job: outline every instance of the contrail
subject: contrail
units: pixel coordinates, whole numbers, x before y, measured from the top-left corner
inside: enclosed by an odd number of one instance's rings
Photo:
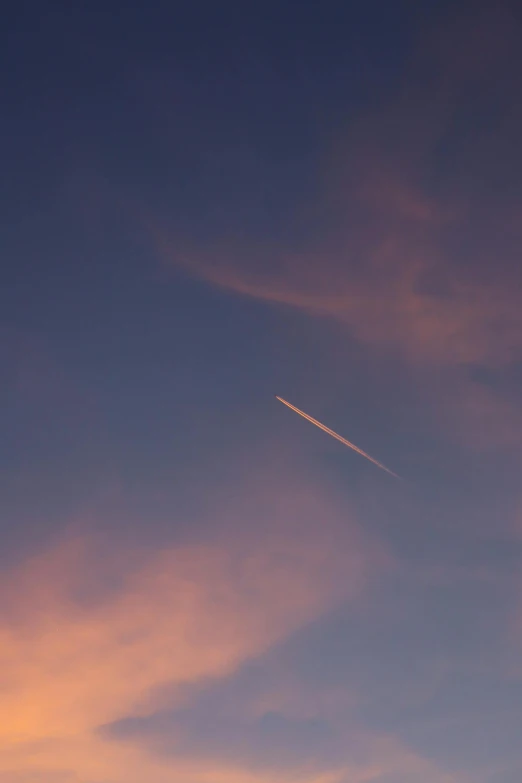
[[[396,478],[400,479],[402,478],[389,469],[384,465],[375,459],[346,439],[339,435],[329,428],[280,397],[276,395],[276,399],[322,430],[353,450]]]

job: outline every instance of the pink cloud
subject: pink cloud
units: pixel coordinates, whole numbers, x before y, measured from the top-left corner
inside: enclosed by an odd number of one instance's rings
[[[205,248],[170,235],[165,225],[151,229],[160,255],[169,264],[180,266],[195,276],[239,294],[305,310],[311,314],[340,320],[360,341],[396,351],[415,363],[442,364],[480,363],[500,367],[522,355],[522,320],[515,271],[521,245],[512,217],[520,207],[486,185],[508,162],[509,138],[519,138],[522,119],[507,106],[505,126],[486,133],[473,125],[455,136],[454,128],[464,104],[471,111],[474,96],[492,69],[498,78],[521,65],[512,32],[517,23],[503,10],[454,21],[448,31],[431,37],[412,69],[432,78],[429,92],[424,84],[398,92],[394,99],[355,119],[346,132],[346,137],[329,158],[326,191],[316,196],[323,212],[326,203],[337,226],[328,238],[318,221],[315,245],[300,240],[288,248],[221,242]],[[439,161],[444,145],[456,150],[456,164],[452,167]],[[487,51],[488,71],[482,69]],[[470,177],[480,178],[477,187]]]
[[[0,620],[1,705],[0,710],[0,774],[60,779],[90,783],[94,780],[131,781],[206,780],[211,773],[206,762],[169,763],[151,758],[143,749],[116,746],[97,735],[97,727],[133,712],[150,709],[164,684],[189,683],[228,674],[252,656],[258,655],[342,600],[355,600],[369,578],[386,563],[377,549],[317,486],[262,476],[246,490],[237,486],[236,499],[226,507],[220,506],[204,543],[186,541],[151,552],[140,552],[123,540],[75,535],[27,560],[2,577]],[[262,781],[264,777],[242,770],[212,768],[212,780]]]

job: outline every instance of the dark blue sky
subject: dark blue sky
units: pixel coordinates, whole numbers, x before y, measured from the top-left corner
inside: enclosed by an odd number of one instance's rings
[[[2,27],[0,373],[0,687],[8,694],[0,712],[0,783],[275,783],[518,783],[522,771],[519,744],[522,637],[522,497],[522,316],[520,274],[522,197],[520,12],[514,3],[404,2],[17,4],[4,13]],[[276,393],[316,417],[406,478],[401,484],[283,407]]]

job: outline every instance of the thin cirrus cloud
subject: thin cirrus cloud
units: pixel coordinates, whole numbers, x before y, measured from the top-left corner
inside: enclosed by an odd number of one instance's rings
[[[206,244],[169,227],[168,219],[147,219],[147,227],[161,262],[222,290],[335,323],[350,341],[364,346],[375,359],[394,357],[411,372],[412,383],[425,403],[426,421],[437,421],[436,437],[441,433],[471,452],[518,450],[522,441],[522,424],[518,403],[521,388],[509,375],[522,356],[522,318],[519,263],[522,241],[520,218],[522,163],[517,141],[522,134],[522,113],[516,103],[513,87],[522,72],[522,61],[516,36],[521,24],[504,5],[462,15],[422,38],[403,83],[392,94],[354,115],[326,150],[315,193],[307,193],[304,214],[294,203],[291,228],[284,239],[271,243],[264,236],[245,238],[244,233],[222,230]],[[478,367],[492,373],[493,383],[485,382],[473,373]]]
[[[425,75],[410,79],[410,86],[350,122],[344,138],[328,156],[318,211],[316,237],[311,242],[306,231],[292,240],[286,250],[258,242],[212,242],[211,249],[170,235],[165,227],[153,230],[161,257],[200,278],[238,294],[288,306],[344,323],[356,338],[367,344],[389,347],[415,363],[444,365],[479,364],[501,368],[522,354],[522,322],[517,285],[517,260],[522,242],[516,180],[522,161],[513,140],[520,138],[522,119],[512,95],[496,88],[499,82],[511,81],[522,65],[512,30],[521,28],[507,11],[500,9],[473,15],[448,26],[450,31],[427,38],[426,52],[414,60],[411,70]]]

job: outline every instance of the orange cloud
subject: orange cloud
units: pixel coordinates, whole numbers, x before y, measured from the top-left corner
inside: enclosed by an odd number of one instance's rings
[[[211,533],[206,544],[184,544],[146,555],[116,542],[72,538],[34,557],[2,578],[0,611],[0,773],[9,779],[97,783],[185,781],[261,781],[267,779],[241,770],[208,768],[207,762],[169,762],[151,758],[145,750],[104,740],[97,732],[99,726],[132,713],[147,712],[161,697],[161,687],[227,675],[246,659],[260,653],[324,611],[337,600],[355,596],[363,586],[376,558],[354,525],[342,532],[327,499],[319,501],[309,488],[296,497],[294,486],[281,494],[274,518],[267,515],[263,528],[253,532],[239,520]],[[314,503],[323,510],[319,523],[306,522],[306,514]]]
[[[183,543],[154,552],[141,552],[119,541],[73,536],[24,562],[2,577],[0,596],[0,783],[174,783],[283,783],[295,779],[296,770],[271,772],[253,769],[224,759],[163,757],[139,743],[110,739],[99,727],[129,715],[144,715],[161,707],[166,692],[170,706],[185,695],[173,687],[228,676],[249,658],[260,654],[341,600],[353,600],[376,569],[381,570],[387,559],[316,487],[299,488],[292,484],[279,492],[276,513],[262,512],[263,526],[243,525],[256,496],[251,487],[248,503],[236,502],[229,518],[209,531],[205,543]],[[302,783],[375,783],[395,772],[418,773],[431,783],[449,783],[431,765],[385,739],[369,736],[366,756],[357,762],[323,770],[303,768],[297,772]],[[300,710],[298,703],[286,705],[281,707]]]
[[[56,732],[72,732],[103,722],[134,707],[137,698],[154,685],[166,681],[189,681],[226,671],[318,612],[330,596],[331,582],[324,585],[322,577],[327,578],[327,567],[320,550],[296,553],[276,546],[267,553],[223,551],[212,547],[183,548],[162,553],[127,578],[124,589],[97,606],[81,608],[68,593],[75,574],[66,574],[54,584],[53,573],[63,574],[71,553],[67,548],[30,565],[30,584],[21,586],[24,603],[17,617],[2,628],[2,660],[5,682],[2,703],[2,733],[9,737],[38,736]],[[75,556],[73,568],[83,567]],[[21,632],[17,627],[21,617],[23,624]]]

